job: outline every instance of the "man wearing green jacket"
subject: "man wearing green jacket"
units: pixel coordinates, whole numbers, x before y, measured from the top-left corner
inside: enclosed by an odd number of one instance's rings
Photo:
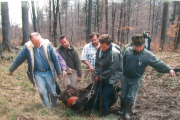
[[[149,65],[157,70],[158,72],[167,73],[169,72],[172,77],[176,74],[175,73],[170,67],[160,60],[155,57],[153,53],[148,50],[144,48],[145,41],[143,35],[137,34],[133,36],[133,47],[128,47],[124,53],[123,58],[123,74],[121,78],[121,97],[120,95],[121,101],[121,113],[124,113],[126,119],[130,119],[129,113],[131,109],[135,102],[138,91],[141,85],[143,73],[144,73],[146,67]]]
[[[113,86],[114,85],[119,81],[123,71],[122,60],[122,56],[120,51],[120,47],[112,43],[112,41],[109,35],[107,34],[103,35],[102,34],[99,38],[100,46],[97,51],[96,55],[95,68],[95,81],[97,82],[95,91],[95,95],[98,96],[97,108],[99,108],[102,110],[102,113],[99,113],[104,116],[105,116],[107,112],[110,100],[109,98],[112,90]],[[102,93],[102,105],[101,105],[100,100],[100,94]],[[99,86],[102,85],[102,87]],[[102,92],[100,92],[101,90]]]

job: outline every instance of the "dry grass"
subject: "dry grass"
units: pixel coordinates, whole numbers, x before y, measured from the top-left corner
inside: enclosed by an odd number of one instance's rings
[[[78,115],[58,101],[58,107],[54,108],[50,111],[45,108],[42,103],[39,96],[38,92],[37,87],[33,87],[33,86],[28,79],[26,75],[27,67],[27,62],[23,63],[14,73],[11,77],[8,70],[13,60],[0,60],[0,116],[0,120],[12,120],[16,119],[31,120],[50,120],[48,119],[54,120],[58,119],[63,120],[74,120],[101,119],[95,110],[90,118],[89,116],[90,112]],[[133,115],[134,119],[151,119],[151,116],[153,116],[152,119],[159,119],[156,114],[158,110],[163,112],[161,114],[169,119],[174,119],[180,116],[176,115],[178,112],[178,107],[180,107],[179,101],[180,97],[179,93],[180,89],[180,83],[179,79],[180,77],[177,72],[177,76],[175,78],[171,78],[168,74],[164,74],[158,73],[156,71],[149,67],[148,71],[144,75],[144,80],[138,96],[138,101],[136,105],[137,115]],[[158,58],[162,57],[162,60],[172,67],[180,66],[179,57],[164,58],[167,56],[178,55],[178,53],[172,53],[165,52],[161,53],[157,53]],[[115,114],[109,114],[104,120],[116,120],[120,117]],[[4,55],[7,57],[11,58],[11,55],[14,59],[17,53],[9,53],[5,52]],[[118,102],[114,107],[116,109],[120,107]],[[170,111],[167,111],[167,109],[168,106]],[[174,104],[178,106],[174,108]],[[160,104],[161,101],[164,104]],[[168,114],[166,115],[166,111]]]

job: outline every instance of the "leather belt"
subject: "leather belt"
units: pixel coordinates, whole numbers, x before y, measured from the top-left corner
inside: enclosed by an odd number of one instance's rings
[[[45,72],[51,69],[47,69],[45,70],[39,70],[37,71]]]

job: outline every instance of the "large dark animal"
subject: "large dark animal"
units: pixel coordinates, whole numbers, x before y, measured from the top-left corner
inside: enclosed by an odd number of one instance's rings
[[[74,86],[69,85],[68,84],[67,89],[62,92],[61,93],[59,97],[58,95],[59,100],[61,100],[64,104],[68,106],[68,101],[70,97],[78,97],[78,99],[72,103],[70,108],[74,110],[78,113],[80,113],[84,110],[88,110],[93,109],[94,104],[96,100],[96,95],[95,97],[94,90],[95,86],[94,84],[90,84],[89,86],[83,89],[79,89],[72,87]],[[117,101],[118,97],[118,93],[120,90],[120,88],[118,87],[114,87],[111,93],[110,98],[110,102],[109,107],[110,107]]]

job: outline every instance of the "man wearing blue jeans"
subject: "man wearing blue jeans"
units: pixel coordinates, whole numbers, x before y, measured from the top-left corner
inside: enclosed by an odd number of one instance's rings
[[[26,60],[27,60],[28,64],[28,69],[27,74],[30,80],[33,84],[35,87],[34,77],[36,82],[41,99],[43,103],[47,108],[51,109],[51,104],[50,106],[48,94],[50,94],[51,101],[53,106],[57,106],[56,89],[56,84],[55,86],[56,78],[56,72],[59,79],[60,77],[61,79],[60,73],[61,75],[61,70],[60,65],[57,58],[55,51],[53,49],[49,40],[41,38],[41,36],[39,33],[35,32],[30,34],[30,41],[27,42],[22,49],[18,54],[16,58],[9,69],[10,73],[11,76],[15,70],[19,66]]]
[[[95,68],[95,81],[97,82],[95,90],[95,95],[98,96],[97,108],[99,108],[102,110],[100,114],[104,116],[105,116],[108,110],[110,99],[110,94],[114,85],[120,80],[120,77],[122,74],[123,69],[122,64],[122,57],[119,46],[116,45],[112,43],[112,40],[108,34],[103,34],[105,35],[101,35],[99,39],[100,45],[100,46],[97,51],[96,55]],[[100,102],[100,97],[102,94],[102,106]],[[102,82],[102,90],[100,86],[100,85]],[[100,92],[101,91],[103,92]]]
[[[163,62],[156,58],[153,53],[148,50],[144,48],[145,41],[143,35],[139,34],[137,34],[133,36],[133,46],[126,49],[123,55],[123,74],[121,78],[121,113],[124,113],[126,119],[130,119],[129,113],[131,110],[131,109],[135,102],[138,91],[141,85],[142,80],[142,76],[144,72],[146,67],[149,65],[154,68],[159,72],[163,72],[164,73],[169,72],[172,77],[175,75],[175,72],[167,65]]]

